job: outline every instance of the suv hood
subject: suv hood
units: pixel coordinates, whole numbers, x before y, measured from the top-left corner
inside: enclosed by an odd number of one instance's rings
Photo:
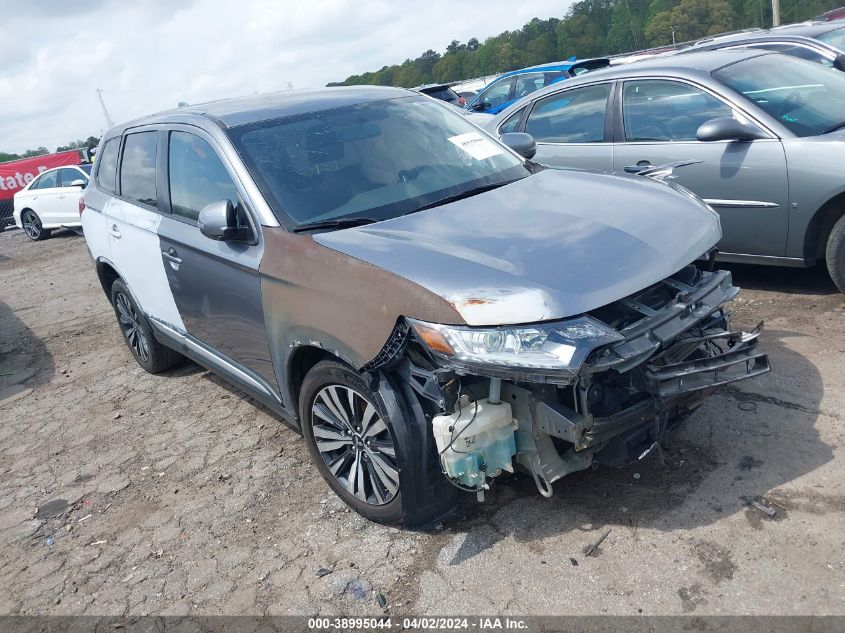
[[[500,188],[442,206],[366,226],[316,234],[312,238],[320,244],[399,275],[435,293],[453,305],[469,326],[507,325],[557,319],[583,313],[624,297],[671,275],[713,247],[721,236],[718,216],[700,200],[650,180],[559,170],[546,170]]]

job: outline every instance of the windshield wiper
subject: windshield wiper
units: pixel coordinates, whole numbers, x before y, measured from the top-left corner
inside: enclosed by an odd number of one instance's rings
[[[293,229],[293,232],[299,232],[318,229],[329,228],[347,228],[375,223],[380,220],[366,217],[342,217],[338,218],[329,219],[302,224]]]
[[[453,194],[411,210],[402,215],[407,215],[446,204],[477,195],[497,188],[515,182],[515,180],[511,180],[502,182],[475,187],[455,194]]]
[[[845,120],[834,125],[829,127],[822,131],[822,134],[827,134],[836,131],[840,129],[845,128]]]

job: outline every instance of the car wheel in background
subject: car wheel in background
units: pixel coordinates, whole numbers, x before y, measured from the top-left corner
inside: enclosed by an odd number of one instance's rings
[[[351,367],[334,360],[327,360],[316,364],[304,379],[300,395],[300,416],[304,436],[310,453],[322,476],[341,499],[364,517],[379,523],[399,523],[402,518],[400,482],[401,456],[394,438],[393,425],[398,422],[389,420],[377,394],[372,392],[364,381]]]
[[[25,209],[21,215],[21,222],[25,233],[32,241],[39,241],[49,238],[51,233],[51,229],[44,229],[39,218],[35,212],[29,209]]]
[[[126,343],[139,365],[148,372],[155,374],[170,368],[180,362],[184,358],[181,354],[161,344],[156,340],[150,327],[144,315],[135,302],[123,281],[117,279],[112,285],[111,298],[122,334]]]
[[[826,248],[826,262],[829,273],[834,282],[841,292],[845,293],[845,216],[842,216],[834,226],[829,236]]]

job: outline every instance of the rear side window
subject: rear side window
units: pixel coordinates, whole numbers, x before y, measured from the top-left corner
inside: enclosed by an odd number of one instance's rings
[[[98,154],[96,160],[98,164],[97,171],[97,182],[100,187],[106,191],[114,193],[116,190],[115,180],[119,145],[119,137],[107,141],[102,149]]]
[[[30,189],[44,189],[58,187],[57,180],[58,171],[53,171],[42,175],[38,179],[31,187]]]
[[[151,206],[156,206],[157,202],[156,179],[156,154],[157,132],[151,131],[132,134],[126,136],[120,170],[121,196]]]
[[[525,131],[533,136],[537,141],[553,143],[595,143],[604,141],[605,114],[610,84],[598,84],[569,90],[538,101],[530,114],[526,123]]]
[[[211,146],[204,139],[186,132],[175,131],[170,133],[169,156],[169,174],[171,209],[173,214],[196,221],[201,209],[210,203],[228,199],[237,207],[239,202],[237,190],[225,167]]]

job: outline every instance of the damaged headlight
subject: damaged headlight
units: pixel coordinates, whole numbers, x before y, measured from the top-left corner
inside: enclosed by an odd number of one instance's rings
[[[420,341],[424,343],[433,354],[449,365],[457,368],[476,369],[479,373],[503,375],[503,370],[520,370],[530,373],[550,374],[563,373],[575,373],[590,352],[595,348],[624,339],[618,332],[591,317],[584,316],[557,322],[522,326],[509,326],[497,328],[478,328],[442,325],[407,319]]]

